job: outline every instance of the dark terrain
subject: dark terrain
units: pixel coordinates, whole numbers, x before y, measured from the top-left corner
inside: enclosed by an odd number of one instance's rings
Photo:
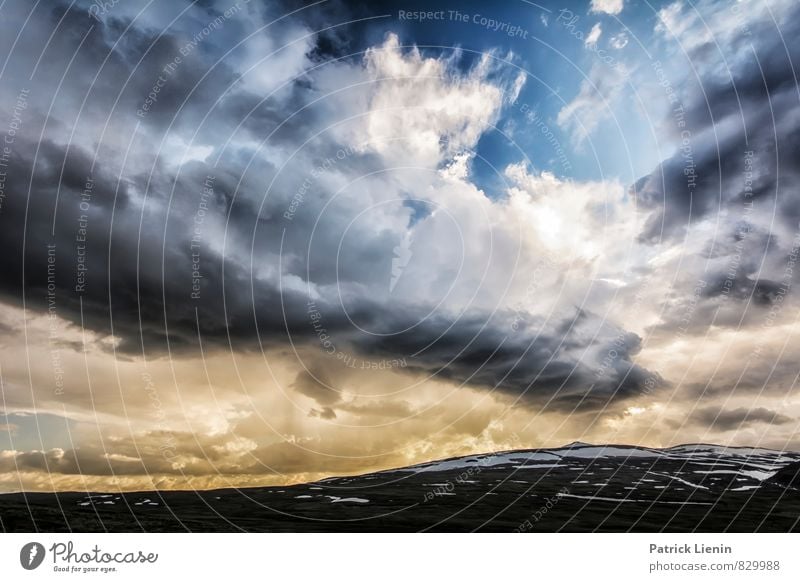
[[[353,477],[340,477],[297,486],[215,490],[120,493],[0,494],[0,530],[26,532],[101,531],[336,531],[487,531],[498,532],[531,531],[751,532],[758,531],[784,532],[800,530],[800,453],[703,445],[684,445],[663,450],[621,446],[595,446],[577,443],[558,449],[525,450],[464,457]]]

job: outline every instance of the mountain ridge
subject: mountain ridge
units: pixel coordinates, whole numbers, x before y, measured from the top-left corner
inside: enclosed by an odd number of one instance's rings
[[[544,449],[521,449],[448,458],[359,475],[332,477],[298,485],[220,489],[204,491],[153,491],[118,493],[7,494],[0,497],[0,526],[9,531],[395,531],[797,531],[800,518],[800,491],[796,488],[800,465],[800,452],[751,447],[690,443],[659,449],[639,446],[572,443],[563,447]]]

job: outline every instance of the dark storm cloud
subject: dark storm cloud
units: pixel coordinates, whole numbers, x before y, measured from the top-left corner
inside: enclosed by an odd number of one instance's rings
[[[733,276],[724,274],[717,275],[703,290],[703,297],[715,297],[724,296],[744,301],[751,300],[757,305],[771,305],[779,295],[783,286],[778,282],[762,279],[754,279],[741,272],[736,272]]]
[[[312,371],[306,370],[299,373],[292,386],[297,392],[311,398],[321,405],[326,406],[332,405],[338,403],[341,399],[340,393],[332,387],[332,384],[327,375],[322,369],[316,369]]]
[[[358,338],[355,343],[361,352],[375,357],[392,358],[399,354],[407,354],[407,364],[410,369],[456,382],[474,384],[566,411],[600,408],[606,406],[614,399],[634,396],[649,388],[659,388],[667,385],[662,378],[632,363],[632,357],[640,348],[641,339],[634,334],[622,332],[606,326],[595,317],[579,310],[576,316],[563,321],[552,329],[546,329],[543,321],[529,317],[523,325],[512,325],[514,318],[505,312],[489,317],[464,316],[455,320],[433,317],[421,320],[412,332]],[[396,312],[381,317],[381,326],[384,330],[399,329],[407,321],[400,321]],[[578,357],[589,345],[596,349],[597,357]],[[596,330],[600,328],[594,341],[587,340]]]
[[[800,9],[795,5],[789,15],[781,20],[779,31],[773,21],[748,21],[749,31],[735,32],[732,47],[747,47],[727,60],[731,72],[722,77],[715,71],[722,57],[715,38],[689,52],[692,67],[700,72],[700,78],[688,80],[680,90],[681,100],[670,107],[683,110],[678,115],[672,111],[665,125],[676,128],[675,135],[681,144],[679,150],[647,176],[640,178],[632,188],[643,208],[652,210],[640,238],[651,244],[673,241],[682,237],[686,228],[721,208],[740,214],[742,203],[750,201],[776,210],[777,219],[794,230],[800,215],[797,193],[800,182],[800,164],[796,153],[800,144],[800,104],[794,63],[800,62],[800,46],[796,43],[785,43],[783,39],[796,37],[800,31]],[[752,183],[746,187],[746,152],[753,152]]]
[[[761,407],[749,409],[745,408],[738,408],[730,410],[726,410],[719,407],[708,407],[693,411],[688,418],[691,422],[717,430],[728,431],[747,427],[758,423],[779,425],[794,422],[792,418],[769,409]]]
[[[137,351],[141,339],[145,350],[164,351],[168,338],[174,350],[196,345],[198,312],[203,334],[224,344],[227,336],[255,341],[253,310],[259,313],[258,327],[269,336],[284,329],[277,289],[257,281],[258,300],[250,302],[245,298],[250,287],[249,269],[233,260],[225,265],[227,319],[221,311],[223,258],[209,247],[203,251],[202,276],[203,300],[188,303],[193,277],[191,234],[208,167],[195,167],[179,175],[155,158],[151,134],[143,133],[130,149],[145,158],[144,171],[120,179],[119,152],[91,152],[74,143],[67,147],[46,138],[36,143],[25,137],[37,135],[46,119],[49,129],[63,139],[70,134],[58,120],[43,117],[39,108],[32,106],[24,112],[25,132],[15,142],[7,170],[6,200],[0,218],[0,242],[7,251],[0,259],[4,274],[1,291],[5,299],[19,304],[24,291],[30,307],[47,308],[48,284],[55,290],[55,308],[60,316],[106,335],[113,331],[121,341],[120,351]],[[64,15],[51,45],[52,58],[43,59],[32,94],[50,100],[59,78],[54,71],[63,71],[83,35],[89,32],[71,70],[81,79],[66,78],[57,106],[69,108],[73,117],[64,117],[63,124],[72,122],[83,92],[89,95],[78,130],[91,123],[101,125],[119,95],[107,139],[117,131],[131,132],[136,122],[163,129],[206,71],[197,49],[177,66],[146,115],[135,114],[168,62],[180,55],[186,39],[172,33],[161,35],[135,27],[119,38],[128,23],[111,17],[104,23],[93,22],[81,9],[55,6],[43,18],[40,27],[52,30]],[[230,211],[234,234],[252,234],[258,221],[257,208],[242,195],[235,206],[230,196],[239,177],[234,168],[214,170],[215,185],[206,212],[224,216]],[[198,121],[206,105],[228,87],[234,75],[222,65],[206,81],[218,91],[197,90],[197,98],[181,110],[181,123]],[[258,111],[259,98],[241,93],[226,121],[239,120],[237,109]],[[129,187],[147,195],[152,207],[128,208]],[[291,297],[284,302],[290,321],[299,319]],[[89,89],[86,80],[99,72],[98,80]],[[29,63],[29,57],[11,60],[14,65]],[[262,135],[267,128],[263,123],[252,129]],[[264,163],[255,165],[250,175],[257,175]],[[78,279],[79,262],[84,275]]]
[[[187,109],[186,121],[193,109],[205,115],[210,94],[206,87],[228,87],[236,78],[224,63],[211,70],[203,64],[202,46],[187,51],[187,42],[193,41],[190,34],[136,26],[128,19],[115,17],[113,11],[101,23],[88,16],[88,11],[78,6],[68,9],[67,2],[44,3],[42,11],[22,30],[19,53],[12,54],[6,74],[21,79],[27,79],[43,48],[42,37],[53,36],[43,53],[33,78],[34,93],[40,92],[54,99],[53,111],[60,119],[50,119],[50,123],[63,123],[71,130],[70,124],[103,124],[108,120],[112,129],[131,131],[135,122],[163,129],[170,123],[178,107],[194,90],[194,107]],[[144,115],[130,115],[141,108],[160,76],[164,77],[154,101]],[[177,59],[181,62],[166,75],[163,68]],[[184,6],[175,2],[169,16],[176,16]],[[58,95],[53,93],[63,75],[64,79]],[[196,85],[208,73],[203,86]],[[225,21],[230,28],[236,25],[232,21]]]

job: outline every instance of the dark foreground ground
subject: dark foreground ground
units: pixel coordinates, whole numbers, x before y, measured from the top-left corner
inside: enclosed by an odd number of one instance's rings
[[[166,531],[242,531],[275,532],[323,531],[429,531],[552,532],[631,531],[654,532],[784,532],[800,530],[800,454],[760,449],[723,448],[711,445],[688,445],[664,449],[574,444],[560,449],[517,451],[452,459],[393,471],[338,478],[298,486],[183,492],[20,494],[0,495],[0,529],[11,532]]]

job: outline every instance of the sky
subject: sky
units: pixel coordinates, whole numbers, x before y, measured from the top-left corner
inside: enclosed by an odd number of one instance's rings
[[[800,278],[800,96],[794,64],[800,56],[800,6],[793,0],[638,0],[387,2],[221,0],[173,1],[6,0],[0,8],[0,414],[0,491],[188,489],[288,484],[479,452],[564,445],[575,440],[660,447],[697,442],[800,450],[796,284]]]

